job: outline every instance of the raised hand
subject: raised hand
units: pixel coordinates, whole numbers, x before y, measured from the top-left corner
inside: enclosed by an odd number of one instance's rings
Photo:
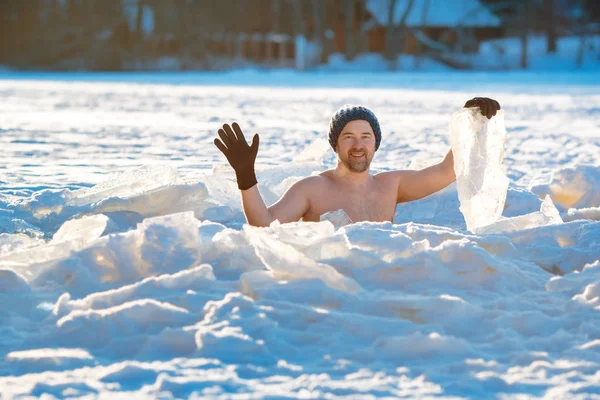
[[[464,108],[475,107],[479,107],[481,111],[482,115],[486,116],[489,119],[496,115],[497,111],[501,109],[500,104],[495,100],[489,98],[477,97],[466,102]]]
[[[218,134],[221,140],[215,138],[214,143],[219,150],[223,153],[234,170],[236,175],[239,190],[246,190],[257,184],[254,166],[259,144],[259,134],[253,136],[252,144],[248,145],[241,129],[235,121],[232,125],[224,124],[222,129],[218,129]]]

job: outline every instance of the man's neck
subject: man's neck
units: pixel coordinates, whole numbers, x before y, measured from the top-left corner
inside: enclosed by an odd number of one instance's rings
[[[370,174],[368,169],[363,172],[354,172],[345,167],[343,164],[338,164],[334,170],[334,174],[339,181],[340,182],[350,187],[359,188],[364,186],[370,183],[373,178]]]

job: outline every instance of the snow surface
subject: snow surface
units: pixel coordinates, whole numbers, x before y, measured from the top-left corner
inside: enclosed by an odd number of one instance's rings
[[[195,397],[323,397],[516,398],[594,398],[600,390],[600,74],[455,73],[431,74],[342,74],[245,71],[220,74],[2,74],[0,82],[0,156],[3,160],[0,195],[0,367],[0,387],[4,398],[16,396]],[[382,124],[383,140],[372,166],[374,171],[424,167],[440,160],[449,147],[449,117],[475,95],[492,97],[501,102],[507,134],[503,165],[510,180],[503,212],[505,220],[534,214],[527,225],[495,226],[495,233],[470,233],[466,228],[455,185],[422,200],[399,205],[393,223],[359,223],[336,227],[331,222],[278,224],[263,229],[245,225],[234,174],[212,142],[221,123],[236,120],[249,133],[261,133],[257,170],[261,192],[269,205],[298,179],[335,166],[335,157],[325,138],[330,115],[344,103],[361,103],[373,109]]]

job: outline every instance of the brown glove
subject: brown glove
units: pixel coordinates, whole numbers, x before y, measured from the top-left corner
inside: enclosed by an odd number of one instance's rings
[[[497,111],[501,109],[500,104],[495,100],[489,98],[477,97],[466,102],[465,108],[475,107],[479,107],[481,111],[482,115],[486,116],[489,119],[496,115]]]
[[[235,172],[239,190],[246,190],[257,184],[254,166],[259,144],[259,138],[258,133],[254,135],[251,146],[248,145],[242,131],[237,123],[233,123],[231,128],[228,124],[223,125],[223,129],[219,129],[218,133],[222,141],[215,138],[214,142],[217,147],[226,157]]]

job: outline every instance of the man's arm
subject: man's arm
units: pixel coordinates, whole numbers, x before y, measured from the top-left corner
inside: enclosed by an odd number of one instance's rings
[[[395,171],[391,172],[395,182],[398,186],[397,193],[397,203],[406,202],[421,199],[446,187],[456,180],[454,169],[454,161],[452,148],[447,153],[443,160],[439,163],[419,171]],[[495,99],[476,97],[466,102],[464,108],[474,107],[478,107],[483,115],[490,119],[501,109],[500,105]]]
[[[248,223],[254,226],[268,226],[276,219],[283,223],[297,221],[309,210],[308,192],[311,178],[306,178],[293,185],[276,204],[267,208],[258,189],[254,166],[259,144],[259,136],[255,133],[251,145],[249,146],[240,127],[236,122],[231,125],[225,124],[218,132],[220,139],[213,140],[217,147],[226,157],[236,174],[236,179],[241,192],[243,209]]]
[[[256,185],[247,190],[241,190],[243,207],[248,223],[254,226],[268,226],[275,220],[284,223],[297,221],[305,215],[309,209],[309,205],[308,186],[310,186],[309,178],[305,178],[291,186],[282,197],[276,203],[269,207],[267,207]]]
[[[446,187],[456,180],[454,169],[454,160],[451,148],[441,162],[422,170],[416,171],[407,170],[405,171],[395,171],[391,172],[395,179],[397,185],[397,203],[407,202],[420,199],[430,195]]]

